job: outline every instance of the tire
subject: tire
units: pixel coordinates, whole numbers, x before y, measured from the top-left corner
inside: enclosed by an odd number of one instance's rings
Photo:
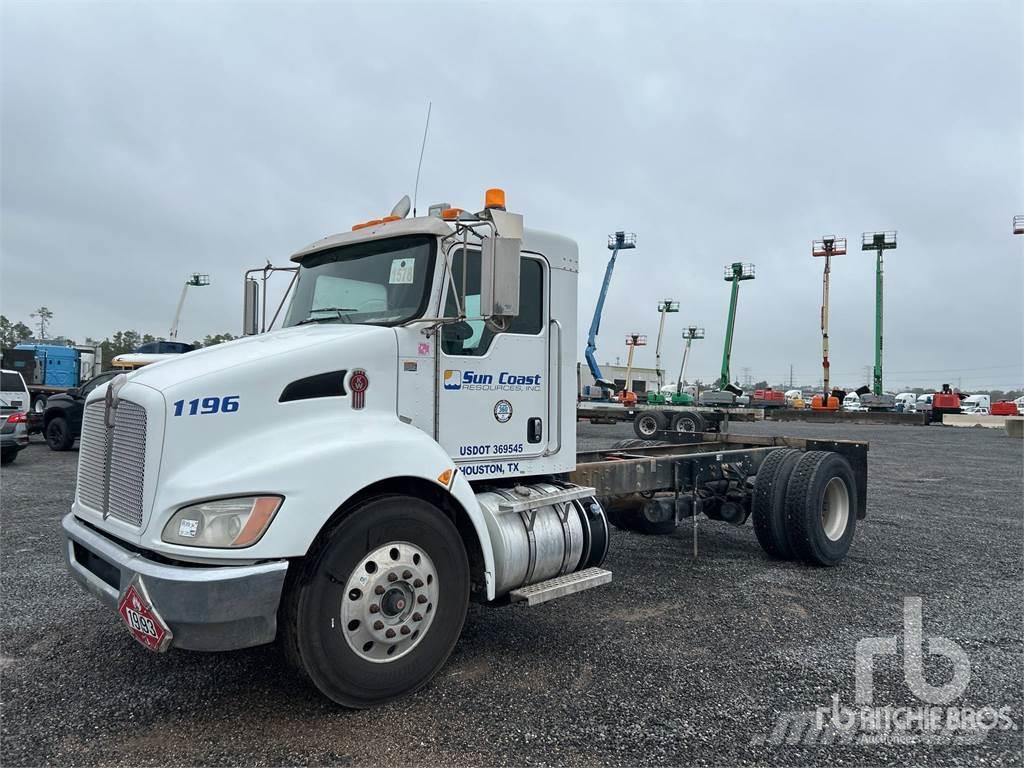
[[[418,498],[394,495],[375,498],[357,507],[321,535],[288,584],[282,603],[282,637],[287,655],[321,693],[340,705],[360,709],[383,704],[420,689],[442,668],[459,638],[468,608],[470,572],[465,548],[454,524],[441,510]]]
[[[667,428],[667,418],[661,411],[645,410],[637,413],[633,423],[635,435],[642,440],[649,440],[655,437],[659,431]]]
[[[818,565],[833,566],[841,562],[847,555],[855,532],[858,504],[856,484],[853,471],[846,459],[837,453],[826,451],[812,451],[804,454],[795,465],[788,483],[786,498],[786,516],[789,541],[795,556]]]
[[[706,428],[706,423],[703,417],[700,413],[692,411],[683,411],[673,415],[671,429],[676,432],[686,432],[693,433],[704,432]]]
[[[786,515],[786,502],[789,479],[795,466],[802,455],[800,451],[793,449],[778,449],[768,453],[759,468],[754,485],[752,505],[752,518],[755,535],[761,547],[769,556],[786,560],[793,558],[793,550],[789,542],[789,534]]]
[[[51,450],[58,451],[66,451],[71,449],[74,443],[74,438],[70,433],[65,417],[55,417],[47,423],[44,431],[44,435],[47,443]]]
[[[0,452],[0,465],[6,466],[14,462],[17,457],[19,451],[16,449],[6,449]]]
[[[34,400],[31,405],[34,412],[41,414],[45,411],[48,399],[46,395],[39,395]]]

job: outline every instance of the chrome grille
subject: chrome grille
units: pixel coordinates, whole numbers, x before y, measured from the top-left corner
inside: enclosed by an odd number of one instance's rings
[[[146,437],[146,413],[144,407],[122,399],[115,410],[113,441],[110,453],[110,476],[107,514],[136,526],[141,526],[143,517],[143,494],[145,467]]]
[[[101,401],[90,403],[85,410],[80,445],[78,491],[80,501],[89,507],[137,527],[143,522],[147,412],[141,405],[121,399],[114,410],[114,427],[109,431],[105,425],[105,403]]]
[[[105,480],[107,472],[107,448],[108,434],[104,424],[104,413],[105,407],[102,400],[87,405],[85,409],[80,440],[78,483],[78,494],[81,502],[91,508],[102,512],[105,508]]]

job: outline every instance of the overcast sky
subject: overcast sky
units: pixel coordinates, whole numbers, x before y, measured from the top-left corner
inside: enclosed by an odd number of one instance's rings
[[[967,388],[1024,386],[1024,237],[1012,235],[1012,216],[1024,212],[1024,2],[812,2],[490,5],[90,3],[4,2],[2,12],[2,313],[18,321],[42,304],[56,312],[51,331],[81,340],[128,328],[166,335],[183,280],[194,270],[209,273],[212,285],[189,294],[179,337],[240,330],[242,272],[367,218],[380,216],[412,188],[427,101],[433,112],[419,195],[420,210],[439,200],[477,210],[485,188],[500,185],[528,225],[567,234],[582,248],[578,358],[608,256],[606,234],[619,228],[637,232],[638,248],[619,259],[597,349],[601,362],[624,356],[626,332],[650,334],[637,362],[652,365],[659,297],[680,300],[682,312],[669,318],[665,357],[670,371],[678,366],[684,322],[705,326],[708,338],[697,343],[689,372],[709,380],[717,376],[729,299],[722,267],[735,260],[754,262],[758,279],[742,285],[733,358],[733,375],[786,380],[792,363],[798,385],[819,379],[821,260],[810,257],[810,240],[831,233],[850,238],[850,252],[833,265],[831,332],[833,383],[862,384],[873,356],[874,258],[858,249],[862,230],[897,229],[899,249],[886,255],[886,386],[957,384]]]

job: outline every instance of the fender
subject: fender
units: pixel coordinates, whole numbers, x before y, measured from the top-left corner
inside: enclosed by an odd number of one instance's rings
[[[229,563],[305,556],[313,541],[337,510],[362,490],[374,484],[397,477],[415,477],[434,484],[463,507],[478,537],[484,565],[487,599],[494,599],[494,556],[483,515],[471,486],[444,450],[428,434],[399,420],[393,413],[365,411],[356,418],[328,419],[317,413],[324,404],[312,403],[305,417],[263,422],[259,448],[254,447],[252,434],[227,435],[194,448],[187,460],[172,462],[173,470],[162,470],[151,519],[140,545],[177,559]],[[284,495],[285,501],[263,538],[251,547],[235,550],[185,547],[161,542],[161,532],[168,519],[181,506],[209,498],[211,468],[216,468],[217,497],[271,493]],[[400,471],[386,458],[402,456]]]

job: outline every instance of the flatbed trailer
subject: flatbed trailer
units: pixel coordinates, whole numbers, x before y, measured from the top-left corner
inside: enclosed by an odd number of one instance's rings
[[[667,431],[694,433],[728,431],[730,421],[749,422],[764,420],[765,414],[763,408],[741,407],[714,407],[694,405],[683,406],[638,404],[628,407],[617,403],[600,403],[583,401],[577,405],[577,419],[598,423],[633,422],[634,432],[638,438],[647,440],[656,438],[660,432]]]
[[[741,526],[752,515],[756,538],[767,553],[781,559],[800,559],[819,565],[834,565],[844,559],[852,541],[856,520],[866,517],[868,444],[864,442],[791,437],[662,431],[659,441],[626,440],[609,450],[578,452],[576,469],[568,478],[574,484],[592,488],[616,527],[654,534],[667,534],[689,518],[695,527],[700,516]]]

